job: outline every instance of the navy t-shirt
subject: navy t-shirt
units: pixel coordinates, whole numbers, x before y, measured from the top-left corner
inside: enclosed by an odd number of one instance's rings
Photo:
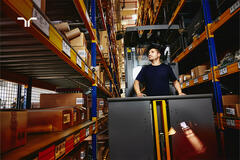
[[[171,67],[169,65],[163,64],[159,64],[161,65],[155,66],[149,65],[142,68],[136,79],[137,80],[142,83],[145,84],[145,93],[149,96],[154,96],[169,95],[169,81],[173,81],[173,82],[177,80],[176,77],[173,72]]]

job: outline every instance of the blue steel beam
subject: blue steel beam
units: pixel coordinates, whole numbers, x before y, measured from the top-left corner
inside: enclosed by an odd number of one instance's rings
[[[215,100],[217,108],[217,112],[221,119],[222,115],[223,117],[222,99],[222,94],[219,80],[216,77],[215,71],[217,67],[217,58],[215,45],[214,36],[210,29],[211,29],[212,19],[211,17],[209,4],[208,0],[202,0],[202,3],[204,14],[205,23],[206,27],[208,44],[209,52],[211,67],[212,72],[213,80],[212,80],[214,88],[214,92]],[[220,123],[222,129],[222,123]]]
[[[92,85],[92,111],[91,116],[92,114],[92,120],[95,121],[97,120],[97,85],[95,81]],[[93,26],[93,29],[96,36],[96,4],[95,0],[91,0],[91,18]],[[97,158],[97,140],[96,133],[93,133],[92,136],[92,150],[93,160],[96,160]],[[93,68],[96,67],[96,40],[92,40],[91,47],[92,65]]]

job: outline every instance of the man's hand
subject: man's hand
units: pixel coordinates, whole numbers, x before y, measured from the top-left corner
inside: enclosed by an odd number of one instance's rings
[[[146,95],[140,92],[138,94],[137,92],[137,97],[142,97],[146,96]]]
[[[184,93],[179,93],[179,95],[187,95]]]

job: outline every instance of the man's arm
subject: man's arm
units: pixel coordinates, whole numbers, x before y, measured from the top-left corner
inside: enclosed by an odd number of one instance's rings
[[[134,83],[134,89],[136,93],[137,97],[143,97],[144,94],[142,92],[141,94],[140,87],[139,83],[141,83],[137,80],[135,80]]]
[[[187,95],[183,93],[179,82],[177,81],[179,80],[177,80],[173,82],[173,84],[179,95]]]

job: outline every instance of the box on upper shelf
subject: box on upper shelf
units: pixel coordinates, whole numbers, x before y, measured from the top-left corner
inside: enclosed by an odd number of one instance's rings
[[[54,25],[58,31],[62,32],[62,33],[70,31],[70,28],[68,22],[61,22],[63,23],[59,23]]]
[[[100,48],[102,53],[109,53],[109,44],[108,35],[107,31],[101,31],[99,32],[100,38]]]
[[[60,94],[41,94],[40,97],[40,108],[48,108],[64,106],[71,106],[86,107],[86,96],[82,93],[64,93]]]
[[[74,28],[76,29],[73,29],[67,32],[65,32],[65,35],[68,40],[71,40],[77,37],[81,36],[81,33],[79,28]]]
[[[84,33],[81,32],[80,36],[73,38],[75,39],[70,40],[70,43],[72,47],[87,47],[87,44]]]
[[[91,55],[87,48],[88,47],[73,47],[74,49],[81,58],[86,62],[88,66],[91,66]]]
[[[191,68],[191,73],[192,79],[196,78],[205,74],[207,70],[207,65],[200,65],[196,67],[192,69]]]

